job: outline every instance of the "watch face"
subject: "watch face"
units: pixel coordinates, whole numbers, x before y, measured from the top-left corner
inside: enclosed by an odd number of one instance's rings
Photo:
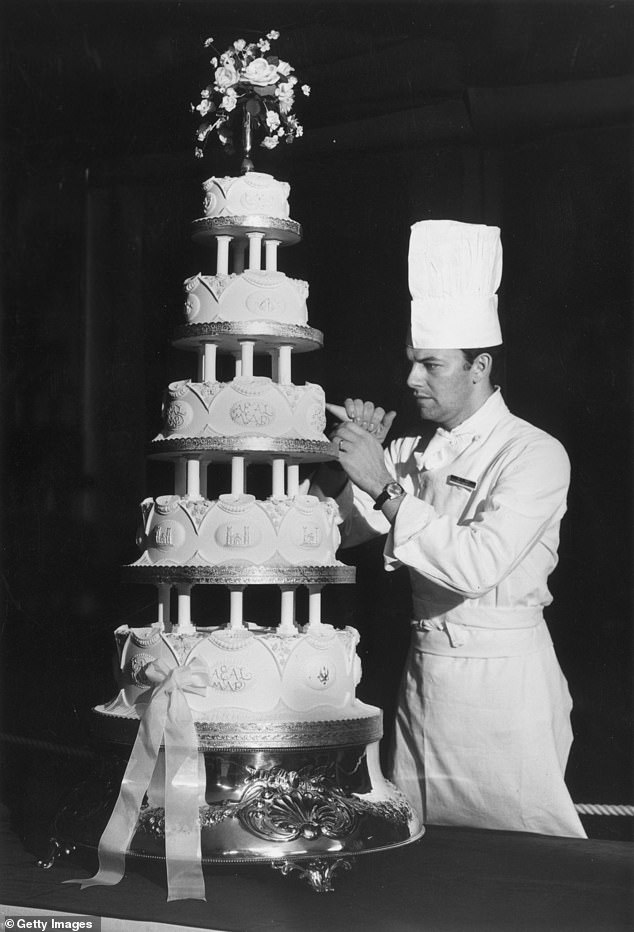
[[[402,487],[398,482],[395,481],[388,484],[385,488],[385,490],[389,498],[394,498],[400,496],[404,491]]]

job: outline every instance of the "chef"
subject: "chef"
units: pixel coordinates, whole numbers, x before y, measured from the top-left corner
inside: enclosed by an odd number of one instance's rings
[[[407,566],[411,581],[413,609],[410,650],[400,689],[390,774],[429,824],[457,825],[568,836],[586,837],[563,779],[571,742],[571,700],[542,612],[552,600],[546,581],[556,565],[560,522],[565,511],[569,477],[569,459],[559,441],[510,413],[490,373],[502,341],[495,295],[501,281],[502,249],[498,227],[433,220],[413,224],[409,250],[411,326],[407,355],[412,368],[407,380],[422,418],[437,428],[431,439],[404,437],[382,445],[395,413],[351,397],[341,406],[328,406],[341,420],[332,437],[340,456],[337,467],[322,465],[313,478],[312,494],[335,495],[341,509],[343,545],[351,546],[376,535],[386,535],[384,558],[386,571]]]

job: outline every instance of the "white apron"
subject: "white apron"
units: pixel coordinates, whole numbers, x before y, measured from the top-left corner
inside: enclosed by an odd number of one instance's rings
[[[427,824],[457,825],[567,836],[586,837],[564,782],[564,772],[572,739],[570,723],[571,699],[544,620],[532,610],[476,610],[466,607],[414,625],[409,656],[401,688],[392,757],[392,779],[406,794]]]

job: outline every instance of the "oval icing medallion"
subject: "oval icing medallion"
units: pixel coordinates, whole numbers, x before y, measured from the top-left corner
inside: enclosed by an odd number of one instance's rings
[[[329,662],[328,658],[324,657],[322,658],[315,658],[305,664],[304,671],[307,684],[314,690],[323,691],[331,687],[335,681],[335,668],[333,664]]]
[[[182,402],[174,401],[167,408],[165,414],[165,422],[167,427],[172,430],[178,430],[188,425],[193,420],[193,414],[191,406]]]
[[[252,525],[247,521],[238,517],[234,521],[223,523],[216,529],[214,537],[216,542],[220,547],[230,549],[243,549],[257,546],[261,540],[261,533],[260,529]]]
[[[188,320],[190,321],[197,317],[200,311],[200,299],[194,294],[190,294],[185,302],[185,314]]]
[[[163,521],[155,526],[152,530],[151,535],[153,546],[161,551],[166,552],[178,548],[184,543],[186,535],[184,529],[180,524],[170,521]]]

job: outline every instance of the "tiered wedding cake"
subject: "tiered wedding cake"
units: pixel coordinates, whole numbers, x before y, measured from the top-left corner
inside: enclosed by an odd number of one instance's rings
[[[422,829],[407,800],[382,777],[377,750],[382,728],[381,711],[354,696],[361,675],[356,630],[323,623],[321,597],[324,585],[354,582],[354,570],[336,560],[339,537],[337,504],[300,493],[299,466],[335,458],[325,430],[325,398],[319,385],[292,383],[292,354],[320,348],[324,337],[307,323],[307,283],[287,278],[277,267],[278,249],[300,241],[302,227],[289,217],[289,185],[254,170],[248,158],[239,177],[211,178],[204,182],[204,215],[193,223],[193,238],[216,249],[216,274],[199,274],[185,281],[185,321],[177,330],[175,344],[198,355],[198,379],[173,382],[166,391],[161,432],[152,442],[151,455],[174,463],[173,488],[141,503],[140,558],[126,570],[128,579],[155,585],[158,597],[156,622],[142,628],[119,627],[115,633],[119,659],[117,697],[94,710],[95,731],[111,746],[133,745],[116,803],[99,843],[100,871],[85,884],[118,882],[123,873],[126,853],[166,858],[169,898],[204,897],[202,861],[268,861],[286,872],[297,867],[316,890],[329,889],[332,871],[346,856],[410,842]],[[244,618],[242,593],[249,586],[278,587],[279,623],[267,628]],[[229,591],[227,617],[210,619],[201,613],[192,594],[201,585],[223,586]],[[245,76],[252,75],[252,104],[264,70],[289,73],[287,63],[254,59],[251,45],[241,57]],[[251,467],[268,476],[268,497],[257,499],[251,488]],[[299,587],[307,588],[307,618],[299,620],[295,597]],[[78,826],[77,809],[70,834],[84,844],[90,830]],[[217,378],[229,361],[231,378]],[[206,496],[213,479],[216,498]],[[216,491],[225,474],[227,487]]]
[[[154,453],[174,461],[175,477],[172,493],[144,500],[138,541],[143,555],[129,570],[130,577],[153,582],[159,589],[159,617],[152,627],[130,629],[124,625],[115,632],[120,660],[120,691],[115,700],[97,709],[101,715],[138,719],[142,714],[156,684],[145,670],[159,660],[169,668],[202,661],[209,677],[204,694],[186,697],[197,722],[294,723],[334,719],[376,720],[376,710],[357,701],[354,690],[360,678],[356,630],[323,624],[321,617],[321,590],[325,583],[352,582],[355,571],[335,559],[339,541],[337,504],[299,493],[299,463],[333,457],[331,446],[325,434],[325,396],[319,385],[294,385],[291,378],[292,352],[320,347],[323,335],[306,324],[305,301],[300,315],[285,302],[284,277],[277,269],[278,246],[300,239],[300,226],[288,218],[288,185],[254,171],[240,177],[205,181],[205,218],[194,222],[194,235],[216,243],[217,275],[198,275],[186,282],[186,322],[178,333],[179,342],[199,355],[199,380],[172,383],[166,391],[162,431],[151,444]],[[242,614],[242,592],[249,583],[277,584],[281,590],[280,626],[269,629],[245,623]],[[206,619],[192,619],[191,586],[207,583],[224,584],[230,588],[230,618],[227,625],[209,625]],[[225,318],[221,305],[203,321],[192,323],[192,280],[217,293],[224,282],[236,284]],[[271,476],[271,496],[261,501],[248,491],[248,465],[268,462]],[[230,460],[232,486],[212,501],[205,495],[209,469]],[[296,621],[295,592],[298,584],[308,586],[309,617],[303,626]],[[227,382],[216,381],[217,356],[234,357],[235,376]],[[271,376],[253,374],[258,355],[269,361]],[[176,589],[176,615],[172,615],[172,589]]]

